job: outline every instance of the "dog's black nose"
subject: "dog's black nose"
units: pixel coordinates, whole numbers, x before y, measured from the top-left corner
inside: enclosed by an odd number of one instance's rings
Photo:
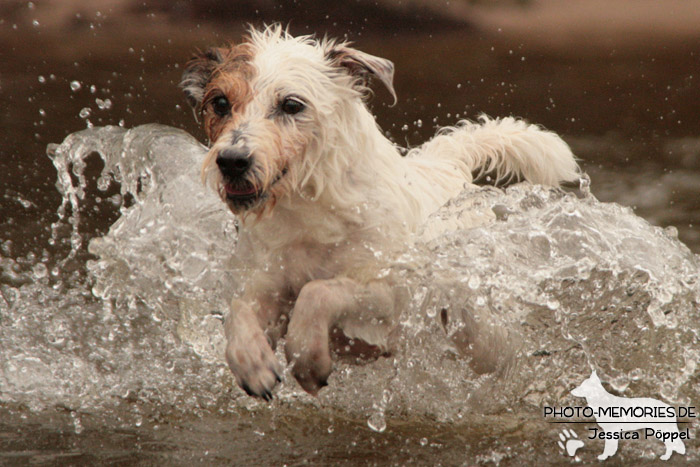
[[[232,177],[243,175],[252,165],[252,158],[248,149],[237,149],[227,148],[219,152],[216,159],[216,162],[222,174]]]

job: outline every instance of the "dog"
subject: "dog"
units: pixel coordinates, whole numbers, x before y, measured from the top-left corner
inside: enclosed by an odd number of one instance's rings
[[[316,395],[332,372],[331,346],[359,356],[387,353],[387,339],[402,308],[394,277],[385,270],[389,259],[401,251],[428,216],[474,181],[474,177],[489,178],[497,185],[520,180],[551,186],[579,179],[578,167],[570,148],[557,135],[514,118],[492,119],[482,116],[478,122],[465,121],[440,131],[433,139],[402,156],[399,148],[384,136],[366,104],[370,78],[382,82],[397,103],[393,85],[394,65],[389,60],[361,52],[345,42],[310,36],[294,37],[279,24],[251,30],[242,43],[199,52],[186,64],[180,84],[197,117],[201,117],[210,148],[203,164],[202,175],[236,216],[239,228],[237,251],[251,268],[241,297],[234,299],[224,322],[227,362],[240,387],[249,394],[269,400],[284,371],[274,352],[278,339],[285,335],[285,354],[295,378],[306,392]]]
[[[636,439],[638,434],[631,436],[624,433],[643,429],[645,438],[654,437],[663,440],[666,450],[664,454],[660,456],[660,460],[668,460],[674,451],[684,455],[686,450],[676,422],[676,416],[671,417],[667,416],[673,413],[672,407],[665,403],[651,398],[626,398],[612,395],[606,391],[594,370],[592,375],[571,391],[572,395],[586,399],[587,405],[594,411],[596,422],[602,427],[597,437],[605,439],[604,452],[598,456],[599,461],[605,460],[617,452],[619,438]],[[661,413],[657,416],[645,415],[644,408],[653,414],[653,409]],[[630,410],[631,415],[621,413],[622,409]],[[619,413],[612,412],[616,409]]]

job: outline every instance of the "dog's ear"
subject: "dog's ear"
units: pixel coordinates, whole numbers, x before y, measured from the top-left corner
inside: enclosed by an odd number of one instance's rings
[[[351,75],[361,79],[365,85],[370,75],[376,76],[386,87],[391,94],[394,100],[393,106],[397,103],[397,96],[393,86],[394,64],[389,60],[362,52],[343,44],[338,44],[331,47],[326,53],[326,59],[335,66],[339,66],[345,68]]]
[[[202,102],[204,95],[204,90],[217,66],[222,62],[223,58],[222,48],[211,48],[203,52],[199,52],[187,62],[179,85],[183,90],[190,105],[196,110]]]

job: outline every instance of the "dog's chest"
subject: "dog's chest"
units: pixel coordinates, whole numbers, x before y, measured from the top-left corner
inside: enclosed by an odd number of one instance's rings
[[[360,279],[358,271],[365,271],[369,263],[376,263],[376,259],[371,247],[381,245],[381,238],[377,229],[366,229],[338,215],[329,215],[322,216],[317,212],[320,208],[316,205],[316,210],[310,210],[313,214],[308,216],[280,210],[273,216],[258,223],[251,230],[240,233],[249,241],[241,242],[240,246],[250,250],[257,259],[257,268],[270,272],[277,277],[296,295],[307,282],[343,276]]]
[[[297,291],[307,283],[314,280],[320,280],[333,278],[342,272],[343,263],[339,259],[339,249],[333,246],[323,245],[317,245],[298,244],[290,246],[278,255],[277,259],[279,267],[289,285],[292,290]]]

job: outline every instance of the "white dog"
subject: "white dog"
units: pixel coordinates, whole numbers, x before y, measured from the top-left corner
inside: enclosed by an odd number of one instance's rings
[[[382,271],[391,255],[404,248],[413,232],[435,210],[473,181],[473,174],[490,175],[495,182],[526,181],[553,186],[578,179],[577,165],[569,148],[557,135],[512,118],[494,120],[482,117],[479,123],[463,121],[453,128],[443,128],[435,138],[403,157],[395,145],[385,138],[364,102],[369,77],[377,77],[393,95],[393,63],[331,40],[291,36],[277,24],[261,30],[251,30],[248,38],[240,45],[211,49],[194,57],[186,66],[181,85],[190,103],[201,116],[211,147],[203,167],[203,177],[213,185],[240,223],[238,254],[246,256],[251,268],[243,297],[234,300],[225,322],[227,361],[240,386],[250,394],[268,399],[283,370],[273,351],[278,338],[286,334],[286,355],[295,377],[306,391],[315,394],[325,384],[332,368],[330,347],[336,337],[356,352],[386,351],[386,339],[399,311],[391,276]]]

